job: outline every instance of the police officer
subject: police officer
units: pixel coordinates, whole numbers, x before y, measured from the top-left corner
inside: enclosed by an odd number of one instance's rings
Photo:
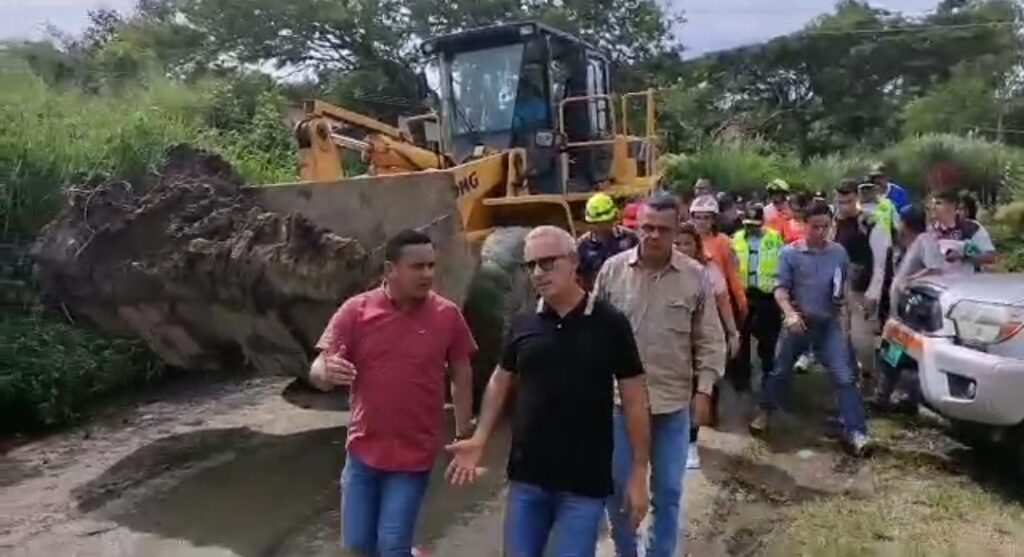
[[[758,354],[763,374],[767,374],[774,366],[775,349],[781,328],[782,317],[780,309],[773,295],[777,279],[780,252],[785,243],[780,233],[765,226],[763,206],[754,205],[744,213],[743,228],[733,235],[732,244],[738,262],[740,278],[745,287],[749,311],[746,319],[740,325],[740,349],[737,358],[731,362],[726,376],[739,393],[748,393],[751,387],[751,336],[758,340]]]

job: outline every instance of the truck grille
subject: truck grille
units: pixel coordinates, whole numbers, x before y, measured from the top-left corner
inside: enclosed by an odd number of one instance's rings
[[[923,286],[915,286],[904,291],[900,298],[897,308],[897,314],[901,322],[915,331],[928,333],[940,330],[943,324],[943,317],[939,297],[939,292],[932,288]]]

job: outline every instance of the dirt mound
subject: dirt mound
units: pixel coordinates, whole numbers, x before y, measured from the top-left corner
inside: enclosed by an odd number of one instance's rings
[[[169,151],[164,165],[142,185],[117,180],[99,179],[68,189],[68,206],[40,235],[32,251],[40,280],[48,296],[60,302],[75,319],[82,317],[113,333],[141,336],[168,364],[189,369],[235,368],[247,364],[265,372],[300,375],[308,368],[308,355],[330,313],[341,301],[368,286],[379,270],[359,241],[334,234],[299,215],[268,212],[242,192],[242,183],[228,163],[214,155],[182,145]]]

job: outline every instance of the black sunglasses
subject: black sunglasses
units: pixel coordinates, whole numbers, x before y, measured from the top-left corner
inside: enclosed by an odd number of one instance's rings
[[[557,256],[541,257],[533,260],[525,261],[520,266],[525,270],[531,273],[538,267],[544,272],[548,272],[553,269],[558,260],[568,257],[566,254]]]

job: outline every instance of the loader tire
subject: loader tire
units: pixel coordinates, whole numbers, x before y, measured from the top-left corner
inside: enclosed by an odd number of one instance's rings
[[[485,388],[500,358],[504,338],[513,317],[533,304],[535,297],[527,276],[520,266],[525,238],[530,229],[523,227],[498,228],[484,240],[480,254],[481,265],[471,284],[465,305],[465,315],[479,346],[473,362],[474,376],[474,412],[478,412]]]

